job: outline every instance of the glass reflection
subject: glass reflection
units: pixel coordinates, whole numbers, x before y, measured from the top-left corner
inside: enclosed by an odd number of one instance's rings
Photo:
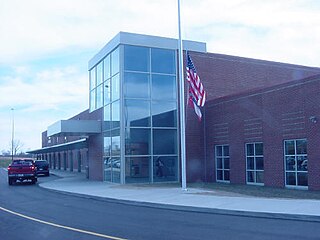
[[[176,83],[176,79],[174,76],[153,74],[152,77],[152,98],[155,99],[161,99],[161,100],[165,99],[169,99],[173,100],[176,99],[177,93]]]
[[[110,55],[108,55],[104,60],[104,80],[105,80],[111,77],[111,73],[110,60]]]
[[[120,101],[116,101],[111,104],[112,116],[112,123],[111,127],[114,128],[120,127]]]
[[[108,80],[104,82],[104,104],[106,104],[110,103],[111,99],[111,82],[109,78]]]
[[[90,92],[90,111],[94,111],[96,108],[96,89],[95,89],[91,91]]]
[[[126,45],[124,48],[124,69],[130,71],[137,71],[148,72],[149,70],[149,48],[136,46],[132,46]]]
[[[178,179],[178,172],[177,161],[177,157],[165,156],[156,156],[154,157],[153,158],[153,176],[154,182],[177,181]]]
[[[125,103],[125,125],[128,126],[142,126],[146,127],[150,126],[150,103],[149,101],[137,100],[126,100]]]
[[[114,156],[120,156],[120,149],[121,151],[120,144],[120,129],[116,129],[111,131],[111,155]]]
[[[90,90],[94,89],[96,86],[96,68],[94,68],[90,70]]]
[[[96,90],[97,98],[96,107],[97,109],[103,106],[103,84],[102,84],[98,86]]]
[[[150,157],[127,157],[126,160],[125,173],[126,179],[126,183],[132,183],[149,182],[150,180]]]
[[[149,92],[150,86],[149,74],[139,73],[125,73],[124,76],[124,94],[126,98],[149,98],[150,96],[150,90]]]
[[[110,156],[111,154],[111,139],[110,132],[105,132],[104,135],[104,155],[106,156]]]
[[[174,130],[168,129],[156,129],[154,130],[153,131],[153,150],[154,154],[177,154],[177,131],[173,129]]]
[[[116,75],[111,78],[111,88],[112,90],[111,89],[112,94],[111,95],[112,101],[120,99],[120,81],[119,74]]]
[[[119,48],[115,49],[111,54],[111,74],[112,76],[118,73],[119,71],[120,64],[119,59],[120,59],[119,52]]]
[[[176,102],[172,102],[168,101],[164,102],[157,101],[153,101],[152,104],[152,123],[154,127],[176,127],[177,125],[177,107]]]
[[[97,65],[96,72],[96,84],[97,86],[101,84],[103,80],[103,69],[102,65],[103,67],[103,62],[101,62]]]
[[[136,128],[129,128],[131,129],[126,129],[126,138],[125,140],[126,144],[125,151],[126,155],[149,155],[150,153],[150,145],[151,147],[150,140],[150,136],[151,132],[150,129],[143,129],[139,128],[135,129]]]
[[[161,73],[175,74],[176,70],[175,50],[173,50],[153,48],[151,50],[151,56],[152,72]]]

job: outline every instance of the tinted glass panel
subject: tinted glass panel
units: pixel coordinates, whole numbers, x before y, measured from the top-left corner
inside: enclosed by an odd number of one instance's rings
[[[111,78],[111,87],[112,91],[111,95],[112,101],[117,100],[120,98],[120,83],[119,74],[116,75]]]
[[[103,130],[109,130],[111,127],[111,108],[110,110],[111,105],[110,104],[104,107],[104,121]]]
[[[229,156],[229,146],[223,146],[223,152],[224,156]]]
[[[249,144],[245,145],[247,146],[247,156],[253,156],[254,154],[254,144]]]
[[[297,177],[298,185],[301,186],[308,186],[308,174],[303,172],[299,172],[297,173]]]
[[[104,135],[104,155],[106,156],[110,156],[111,152],[111,139],[110,132],[105,132]]]
[[[155,99],[159,99],[163,100],[164,99],[176,99],[177,94],[176,83],[176,78],[172,76],[164,75],[157,75],[153,74],[152,77],[152,98]]]
[[[96,80],[96,84],[97,86],[101,84],[103,80],[103,62],[100,62],[97,66],[96,75],[97,73]]]
[[[112,166],[112,162],[110,157],[104,157],[104,181],[108,181],[111,182],[112,178],[111,179],[112,174],[111,176],[112,172],[111,173]]]
[[[106,82],[105,80],[104,87],[104,104],[106,104],[110,103],[111,99],[111,82],[109,78]]]
[[[230,179],[230,177],[229,170],[225,170],[224,173],[224,179],[225,181],[229,181]]]
[[[230,169],[229,162],[229,157],[225,158],[224,159],[224,169]]]
[[[294,172],[287,172],[286,175],[286,184],[289,185],[296,185],[296,176]]]
[[[286,164],[286,170],[290,170],[288,171],[292,170],[291,171],[296,169],[295,158],[294,156],[288,156],[285,158]]]
[[[255,146],[255,155],[263,155],[263,143],[256,143]]]
[[[264,166],[263,157],[256,157],[256,169],[259,170],[263,170],[264,168]]]
[[[297,150],[297,154],[307,154],[307,141],[305,140],[297,140],[296,143]]]
[[[95,89],[91,91],[90,94],[90,111],[92,111],[96,109],[96,89]]]
[[[111,55],[111,74],[114,75],[118,73],[119,71],[119,65],[120,67],[119,58],[119,48],[118,48],[112,52]]]
[[[150,136],[151,130],[149,129],[136,129],[132,128],[126,130],[126,151],[125,149],[126,155],[146,155],[150,154]]]
[[[285,141],[285,154],[288,155],[294,155],[295,153],[295,146],[294,141]]]
[[[94,68],[90,70],[90,90],[91,90],[96,87],[96,68]]]
[[[222,156],[222,146],[216,146],[216,156]]]
[[[247,174],[247,182],[255,182],[254,173],[254,171],[248,171]]]
[[[112,126],[110,127],[115,128],[120,127],[120,101],[116,101],[111,104],[112,112]]]
[[[176,70],[175,62],[176,64],[175,57],[175,52],[174,50],[160,49],[155,48],[151,49],[151,59],[152,67],[151,71],[153,72],[162,73],[174,74]]]
[[[259,183],[264,183],[264,172],[262,171],[257,171],[256,174],[256,182]]]
[[[150,173],[149,169],[150,161],[150,157],[129,157],[131,158],[126,158],[126,166],[125,171],[126,179],[126,183],[136,183],[149,182]]]
[[[308,165],[307,167],[308,161],[306,156],[297,156],[297,170],[300,171],[307,171],[308,169]]]
[[[104,78],[105,80],[111,77],[111,70],[110,55],[108,55],[104,60]]]
[[[176,130],[158,129],[160,130],[153,130],[153,146],[154,154],[177,154],[177,134]]]
[[[96,90],[97,98],[96,107],[97,109],[103,106],[103,84],[102,84],[98,86]]]
[[[125,97],[130,98],[149,98],[150,96],[150,90],[149,92],[150,85],[149,76],[148,74],[138,73],[125,73],[124,76],[124,93]]]
[[[154,181],[157,182],[173,181],[177,181],[178,179],[178,170],[177,157],[165,156],[157,156],[153,158],[153,171]]]
[[[119,157],[120,153],[120,130],[118,129],[116,129],[111,131],[111,139],[112,143],[111,148],[111,152],[112,156],[116,156],[118,155]]]
[[[112,182],[116,183],[120,183],[120,177],[121,173],[120,175],[121,163],[120,158],[116,157],[116,159],[114,156],[111,160],[112,168]]]
[[[223,164],[222,162],[223,158],[219,157],[217,159],[217,167],[218,169],[222,169],[223,167],[222,163]]]
[[[137,100],[126,100],[125,103],[125,120],[126,126],[146,126],[144,127],[150,126],[150,103],[149,101]]]
[[[165,102],[161,102],[153,101],[152,104],[152,118],[153,126],[156,127],[176,127],[177,125],[177,109],[176,102],[171,102],[167,101]]]
[[[254,157],[247,157],[247,169],[254,170],[255,169],[254,166]]]
[[[134,71],[141,71],[145,72],[149,71],[149,48],[133,46],[126,45],[125,47],[124,45],[124,68],[125,70]]]

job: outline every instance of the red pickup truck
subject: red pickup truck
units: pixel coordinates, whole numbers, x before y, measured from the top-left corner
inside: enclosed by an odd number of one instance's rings
[[[19,159],[17,160],[13,160],[11,164],[8,167],[8,184],[11,185],[18,180],[21,182],[27,180],[31,180],[31,183],[34,184],[38,181],[37,180],[36,168],[32,159]]]

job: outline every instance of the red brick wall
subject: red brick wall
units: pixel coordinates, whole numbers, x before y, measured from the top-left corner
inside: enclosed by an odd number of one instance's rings
[[[207,53],[189,52],[195,66],[207,93],[207,101],[250,92],[260,89],[266,88],[310,76],[320,73],[320,69],[296,65],[244,58],[219,54]],[[206,121],[210,121],[217,118],[217,115],[202,111],[205,116],[202,122],[199,122],[193,109],[186,106],[186,136],[187,182],[206,181],[212,181],[215,177],[215,173],[211,171],[213,163],[207,159],[212,158],[214,151],[213,147],[203,144],[211,138],[207,132],[213,133],[214,129],[204,125]],[[258,114],[263,115],[259,111],[262,99],[259,103],[248,101],[243,101],[240,110],[238,105],[235,110],[232,106],[228,106],[227,112],[233,111],[233,115],[238,114],[250,114],[254,116]],[[229,117],[229,131],[239,128],[239,124],[233,121],[234,118]],[[241,176],[232,176],[231,182],[245,182],[245,175]],[[235,143],[240,143],[241,140],[238,133],[236,136],[230,135],[229,138]],[[233,155],[240,151],[245,152],[243,147],[229,153]],[[279,176],[278,185],[284,184],[279,180],[283,176]],[[187,83],[185,86],[185,96],[187,96]],[[236,166],[241,168],[243,171],[243,166]],[[207,135],[203,136],[206,131]],[[222,142],[223,138],[218,141]]]
[[[308,173],[309,189],[314,190],[320,190],[320,147],[319,149],[320,138],[319,127],[320,121],[313,123],[309,120],[310,116],[316,116],[319,120],[320,116],[320,76],[318,76],[277,86],[256,92],[252,92],[247,95],[241,95],[208,102],[206,106],[206,122],[205,126],[206,132],[207,160],[207,171],[208,181],[215,182],[214,146],[217,144],[230,144],[230,176],[231,183],[245,184],[246,180],[246,176],[245,143],[254,142],[263,142],[264,146],[264,181],[266,186],[281,187],[285,187],[284,160],[284,152],[283,150],[284,140],[306,138],[307,142],[308,166]],[[224,127],[225,133],[221,134],[222,127]]]

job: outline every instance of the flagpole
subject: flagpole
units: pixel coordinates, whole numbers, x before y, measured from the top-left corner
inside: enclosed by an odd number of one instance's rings
[[[178,18],[179,40],[179,72],[179,86],[180,114],[180,135],[181,157],[181,184],[182,190],[187,190],[186,183],[186,151],[185,144],[186,146],[185,135],[185,111],[184,90],[184,86],[183,65],[183,45],[181,35],[181,28],[180,7],[180,0],[178,0]]]

